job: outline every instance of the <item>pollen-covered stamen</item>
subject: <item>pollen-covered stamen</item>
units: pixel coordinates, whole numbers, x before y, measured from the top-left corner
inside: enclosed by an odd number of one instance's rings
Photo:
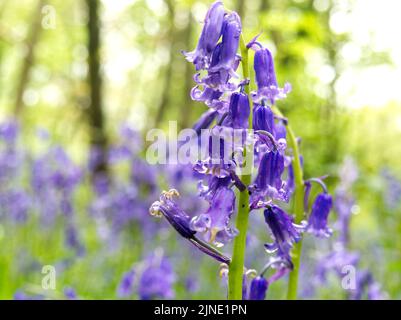
[[[161,214],[160,207],[161,203],[158,201],[156,201],[150,206],[149,211],[150,215],[154,216],[159,218],[162,217],[162,212]]]
[[[257,271],[254,269],[249,269],[245,271],[245,274],[247,278],[252,279],[256,277],[257,275]]]
[[[175,197],[179,197],[180,196],[179,192],[175,189],[171,189],[168,191],[162,191],[161,197],[161,201],[163,201],[162,198],[165,199],[171,200]]]
[[[221,278],[226,277],[228,276],[229,270],[229,266],[225,263],[221,263],[219,267],[219,275]]]

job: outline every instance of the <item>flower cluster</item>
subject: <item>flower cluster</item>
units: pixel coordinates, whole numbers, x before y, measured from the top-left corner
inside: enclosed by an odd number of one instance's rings
[[[206,103],[208,109],[194,126],[197,133],[201,130],[209,130],[208,155],[195,163],[193,169],[200,174],[202,179],[199,184],[199,196],[208,202],[208,208],[203,212],[186,213],[171,197],[179,193],[175,190],[162,193],[160,200],[154,203],[150,210],[153,215],[164,216],[182,237],[192,240],[199,234],[210,244],[220,247],[230,241],[238,235],[238,230],[232,226],[231,219],[236,210],[236,190],[250,193],[249,211],[262,210],[274,242],[265,244],[267,252],[277,254],[268,262],[269,267],[278,268],[279,278],[292,268],[291,251],[295,243],[300,240],[304,231],[312,233],[319,237],[328,237],[332,232],[327,226],[328,216],[332,206],[332,200],[322,179],[310,179],[305,182],[305,212],[308,212],[309,197],[312,182],[318,182],[323,188],[323,192],[317,196],[312,206],[308,222],[302,221],[296,224],[292,215],[284,210],[295,191],[294,170],[294,151],[287,147],[287,120],[274,111],[274,105],[277,100],[284,99],[292,88],[287,82],[282,89],[278,85],[271,52],[260,43],[256,37],[246,46],[246,50],[254,50],[254,71],[257,90],[249,94],[247,87],[252,79],[240,79],[236,71],[243,58],[238,53],[242,33],[240,16],[234,12],[226,12],[221,1],[215,1],[207,12],[202,32],[195,50],[184,54],[187,60],[193,63],[197,72],[194,77],[196,85],[191,92],[192,99]],[[252,155],[252,163],[257,173],[249,185],[244,184],[241,178],[241,170],[244,165],[244,156],[247,151]],[[243,297],[261,297],[265,295],[257,292],[267,290],[267,283],[261,275],[252,282],[250,292]],[[221,256],[215,255],[208,253],[221,262]]]

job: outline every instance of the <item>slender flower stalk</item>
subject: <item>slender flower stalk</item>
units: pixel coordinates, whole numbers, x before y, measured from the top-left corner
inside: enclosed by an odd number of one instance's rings
[[[246,235],[248,226],[249,210],[249,194],[247,189],[239,193],[239,205],[236,226],[239,232],[238,236],[234,240],[232,259],[229,271],[228,294],[228,299],[233,300],[238,300],[242,298],[243,273],[246,241]],[[243,38],[241,35],[240,45],[242,60],[242,69],[245,80],[249,79],[248,51]],[[242,176],[243,183],[248,187],[251,182],[251,174]],[[252,102],[250,102],[250,106],[249,127],[252,128]],[[249,84],[244,87],[246,94],[250,95]],[[253,152],[245,148],[244,152],[246,157],[246,151],[250,152],[251,156],[251,161],[254,161],[252,156]]]
[[[304,208],[304,190],[303,171],[301,163],[301,159],[297,140],[295,135],[291,127],[287,123],[287,128],[289,145],[292,149],[294,158],[293,163],[293,167],[295,184],[294,205],[295,223],[299,223],[303,220],[305,215]],[[287,299],[291,300],[295,300],[297,298],[298,278],[300,264],[300,260],[302,251],[302,239],[295,244],[292,252],[293,264],[293,269],[290,274],[288,284]],[[276,107],[273,108],[273,110],[278,117],[284,117],[280,110]]]

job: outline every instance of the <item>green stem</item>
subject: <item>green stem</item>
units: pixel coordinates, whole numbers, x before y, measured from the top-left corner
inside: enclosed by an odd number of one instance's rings
[[[233,300],[238,300],[242,299],[242,288],[243,276],[244,262],[246,243],[246,235],[248,226],[249,210],[249,195],[247,189],[239,193],[239,198],[238,213],[236,221],[236,227],[239,232],[238,236],[234,239],[232,259],[229,268],[228,295],[228,299]],[[247,49],[243,38],[241,34],[240,46],[242,59],[242,70],[244,79],[249,79],[248,49]],[[249,97],[251,111],[249,119],[249,128],[252,128],[252,101],[251,101],[249,85],[244,88]],[[243,183],[247,186],[251,183],[251,174],[244,174],[242,178]],[[248,160],[253,162],[253,150],[249,150],[245,149],[244,154],[244,158],[247,159],[246,155],[249,151],[251,156]]]
[[[294,133],[289,125],[287,125],[288,138],[289,146],[292,148],[294,157],[293,164],[295,183],[294,208],[295,219],[295,223],[299,223],[303,220],[304,216],[304,206],[303,202],[304,194],[304,190],[303,171],[300,159],[299,147]],[[300,260],[302,249],[302,239],[297,243],[295,244],[292,252],[292,256],[294,268],[291,272],[289,276],[288,288],[287,295],[287,300],[293,300],[297,299],[298,274],[299,274]],[[283,116],[277,107],[273,107],[273,111],[279,116]]]

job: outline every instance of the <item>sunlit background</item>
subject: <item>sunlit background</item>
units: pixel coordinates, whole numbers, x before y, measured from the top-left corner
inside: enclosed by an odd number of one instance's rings
[[[172,298],[225,298],[225,289],[218,275],[218,264],[194,252],[163,223],[147,216],[147,208],[161,189],[176,179],[173,169],[158,169],[158,176],[151,184],[147,177],[139,176],[143,163],[143,137],[150,128],[167,128],[169,120],[177,120],[180,128],[190,127],[206,107],[190,99],[189,92],[193,85],[194,67],[185,60],[180,51],[195,48],[203,19],[211,1],[133,0],[100,0],[98,17],[100,80],[100,108],[94,111],[90,91],[95,83],[90,79],[88,62],[94,53],[89,48],[88,6],[85,0],[0,0],[0,120],[4,133],[7,122],[17,119],[19,126],[19,137],[14,147],[19,157],[7,158],[7,145],[0,145],[0,193],[22,190],[36,199],[23,205],[24,220],[13,221],[8,215],[10,203],[23,201],[19,198],[0,197],[0,298],[27,297],[63,298],[72,289],[79,298],[118,298],[121,278],[132,266],[145,268],[148,252],[164,253],[171,261],[174,275]],[[241,15],[245,38],[249,40],[261,31],[260,39],[274,54],[279,83],[290,82],[294,88],[287,100],[278,103],[302,140],[302,150],[305,160],[305,175],[309,177],[329,174],[328,185],[333,194],[350,173],[339,174],[347,167],[358,176],[348,191],[352,194],[351,249],[361,253],[361,265],[369,269],[389,298],[401,299],[401,61],[400,20],[401,2],[397,0],[226,0],[223,4]],[[41,221],[41,210],[62,210],[63,197],[57,191],[55,207],[44,209],[37,202],[50,201],[48,191],[35,197],[35,164],[42,159],[42,165],[50,161],[48,151],[60,146],[70,160],[58,157],[56,169],[44,168],[43,172],[60,171],[74,181],[74,170],[80,170],[80,182],[71,182],[75,189],[67,197],[74,205],[74,219],[57,217],[50,223]],[[129,148],[129,158],[108,168],[115,181],[113,192],[103,196],[92,190],[89,169],[91,146]],[[332,277],[328,283],[310,290],[305,279],[304,298],[345,298],[338,279]],[[42,265],[57,266],[57,290],[47,291],[41,287]],[[305,255],[316,260],[331,247],[329,241],[323,245],[307,244]],[[270,298],[283,298],[285,285],[275,284],[269,292]],[[70,249],[65,243],[70,225],[74,225],[77,238]],[[261,257],[254,267],[259,269],[268,257],[264,254],[252,252],[250,259]],[[130,212],[116,224],[113,211],[120,212],[119,205]],[[184,193],[195,196],[196,183],[194,179],[183,183],[190,185]],[[122,204],[115,199],[131,192],[136,195]],[[23,169],[9,177],[10,163]],[[187,205],[195,211],[198,205],[194,202]],[[97,215],[108,206],[104,218]],[[255,235],[263,234],[264,230],[255,230]],[[139,298],[135,290],[129,297]],[[101,123],[95,119],[101,113]]]

